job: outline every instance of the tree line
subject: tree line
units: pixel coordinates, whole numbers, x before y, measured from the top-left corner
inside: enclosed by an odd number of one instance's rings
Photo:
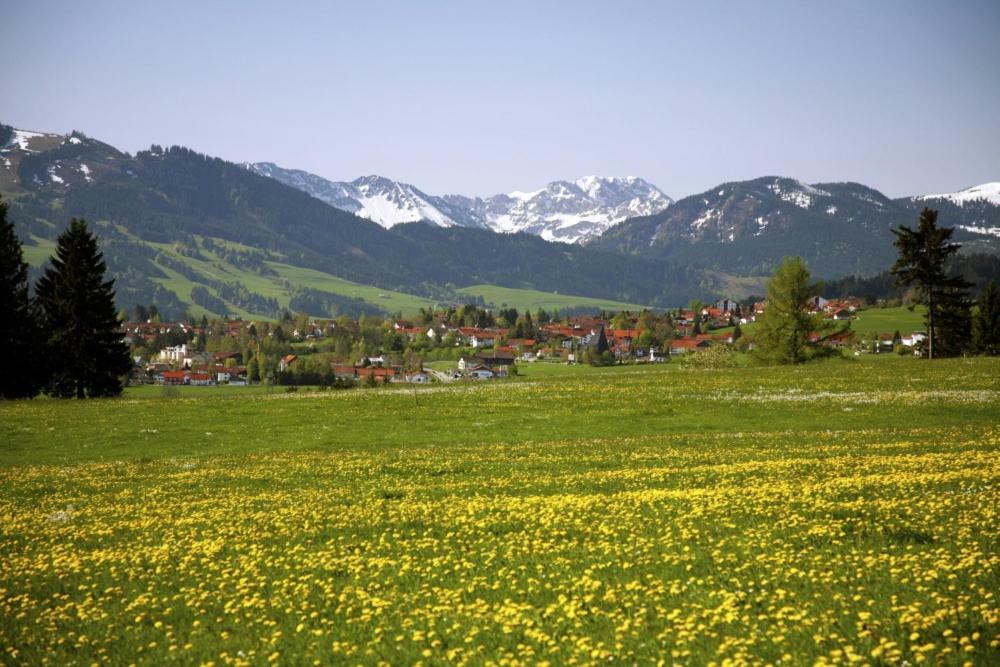
[[[114,280],[105,280],[106,266],[96,238],[88,229],[85,220],[73,218],[58,238],[55,254],[36,283],[32,297],[21,244],[7,215],[8,205],[0,197],[0,309],[5,314],[0,320],[0,349],[4,350],[9,361],[0,377],[0,398],[30,398],[43,391],[55,398],[119,396],[132,366],[129,351],[122,339],[115,307]]]

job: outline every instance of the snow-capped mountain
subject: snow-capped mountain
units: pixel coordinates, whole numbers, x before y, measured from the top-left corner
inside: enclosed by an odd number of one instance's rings
[[[483,198],[457,195],[432,196],[411,185],[376,176],[363,177],[350,182],[334,182],[301,170],[285,169],[267,162],[245,164],[248,169],[301,190],[335,207],[372,220],[385,227],[423,220],[439,226],[459,226],[489,229],[503,233],[528,232],[549,240],[571,243],[584,241],[597,236],[616,224],[630,217],[650,215],[663,211],[673,201],[656,187],[638,177],[603,177],[591,176],[572,181],[556,181],[539,190],[531,192],[515,192]]]
[[[485,198],[470,198],[453,195],[445,196],[445,200],[469,210],[489,228],[502,233],[529,232],[547,240],[571,243],[583,242],[600,235],[626,218],[655,214],[667,208],[674,201],[653,185],[638,177],[609,177],[589,176],[573,181],[556,181],[539,190],[528,192],[517,191]]]
[[[956,221],[956,227],[974,234],[996,237],[1000,237],[1000,182],[992,182],[970,187],[955,193],[924,195],[908,198],[911,203],[922,205],[928,205],[941,209],[952,208],[950,212]]]
[[[424,221],[443,227],[455,225],[481,227],[478,220],[471,218],[465,210],[457,209],[441,198],[428,195],[414,186],[377,176],[362,177],[350,182],[331,181],[306,171],[282,168],[270,162],[245,163],[245,168],[296,188],[334,207],[371,220],[387,228],[404,223]]]
[[[118,161],[123,155],[114,148],[76,132],[67,135],[20,130],[4,126],[0,128],[0,163],[0,191],[21,192],[26,184],[32,187],[49,187],[65,192],[77,185],[89,185],[103,174],[119,169]]]
[[[924,205],[939,210],[939,225],[957,228],[954,239],[971,252],[996,252],[1000,227],[1000,207],[986,199],[991,190],[989,185],[962,191],[958,204],[947,195],[891,199],[871,187],[851,182],[804,183],[796,179],[772,176],[723,184],[701,193],[681,199],[659,214],[629,220],[590,242],[591,247],[605,251],[622,252],[668,261],[699,261],[723,271],[753,275],[765,274],[786,255],[800,255],[819,276],[875,273],[895,259],[893,227],[915,224]]]
[[[1000,206],[1000,182],[992,182],[970,187],[955,193],[923,195],[913,197],[913,199],[918,201],[931,200],[948,200],[960,206],[963,206],[968,203],[982,200],[993,205]]]

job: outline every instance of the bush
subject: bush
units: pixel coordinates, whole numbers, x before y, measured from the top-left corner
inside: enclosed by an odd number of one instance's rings
[[[705,349],[680,356],[679,363],[686,368],[717,369],[734,367],[738,365],[737,360],[737,356],[730,346],[723,345],[716,345]]]

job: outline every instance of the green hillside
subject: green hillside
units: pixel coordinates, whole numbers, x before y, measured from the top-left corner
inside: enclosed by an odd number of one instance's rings
[[[562,310],[576,308],[591,308],[615,311],[624,310],[636,311],[644,309],[646,306],[618,301],[545,292],[534,290],[509,288],[482,284],[461,288],[457,292],[471,296],[482,296],[485,301],[499,306],[503,304],[522,310],[528,309],[533,310],[540,308],[548,310],[558,309]]]
[[[275,314],[248,307],[224,298],[213,282],[238,283],[254,294],[276,301],[280,309],[296,310],[291,303],[293,292],[298,288],[321,291],[360,301],[386,313],[415,314],[421,308],[430,308],[441,302],[419,296],[357,283],[314,269],[298,266],[282,261],[264,260],[265,273],[234,265],[223,255],[223,251],[253,252],[252,248],[236,243],[196,236],[196,255],[191,247],[177,244],[144,241],[118,229],[133,242],[146,247],[155,252],[154,264],[163,275],[152,279],[174,295],[194,316],[226,314],[246,318],[272,318]],[[520,310],[588,308],[614,310],[640,310],[645,306],[620,301],[480,284],[457,289],[455,297],[482,297],[487,304],[512,306]],[[56,247],[50,239],[32,237],[34,244],[24,246],[25,256],[30,265],[38,267],[46,262]],[[212,296],[225,303],[226,313],[197,304],[192,297],[192,289],[199,285],[204,286]],[[330,316],[331,312],[308,312],[315,316]],[[205,245],[224,251],[208,250]],[[211,282],[202,282],[196,277],[202,277]]]

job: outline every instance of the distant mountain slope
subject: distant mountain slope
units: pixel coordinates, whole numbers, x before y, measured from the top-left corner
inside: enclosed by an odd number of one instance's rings
[[[458,195],[432,196],[411,185],[376,176],[363,177],[350,182],[331,181],[305,171],[282,168],[267,162],[244,164],[248,169],[299,189],[335,207],[372,220],[387,228],[407,222],[426,221],[441,227],[458,226],[488,229],[503,233],[528,232],[548,240],[572,243],[595,237],[626,218],[656,213],[668,207],[672,200],[653,185],[637,177],[605,177],[591,176],[572,181],[556,181],[537,191],[495,195],[484,199]]]
[[[855,183],[821,183],[810,185],[789,178],[765,177],[747,181],[726,183],[698,195],[684,198],[659,214],[629,220],[590,242],[588,247],[669,261],[682,261],[743,275],[767,275],[784,255],[802,255],[817,276],[871,275],[885,269],[895,258],[891,229],[901,224],[912,225],[923,205],[935,205],[942,210],[941,224],[960,227],[955,238],[977,251],[1000,252],[996,239],[969,227],[984,217],[990,221],[1000,208],[992,204],[966,204],[964,208],[943,200],[890,199],[874,189]]]
[[[898,200],[912,210],[928,206],[936,208],[945,219],[952,220],[961,230],[970,234],[1000,238],[1000,182],[992,182],[968,188],[956,193],[917,196]]]
[[[460,208],[453,206],[442,198],[428,195],[412,185],[397,182],[378,176],[362,177],[350,182],[334,182],[302,170],[284,169],[270,162],[244,163],[247,169],[294,187],[334,207],[373,221],[387,228],[400,224],[423,221],[440,226],[458,225],[472,227],[483,227],[482,221]]]
[[[2,190],[8,196],[18,233],[29,243],[48,244],[64,228],[69,216],[82,216],[94,223],[118,284],[121,306],[154,301],[164,310],[180,310],[197,297],[204,309],[272,315],[279,300],[250,284],[246,271],[282,285],[289,294],[299,286],[274,273],[274,262],[310,269],[366,285],[444,300],[457,298],[456,287],[487,284],[670,307],[707,292],[702,272],[635,258],[624,262],[621,257],[593,250],[551,243],[527,234],[502,235],[456,226],[441,230],[425,224],[398,225],[391,230],[327,205],[301,191],[228,162],[176,147],[165,150],[157,146],[132,156],[80,134],[31,136],[16,131],[1,154]],[[183,261],[199,255],[226,259],[223,266]],[[206,288],[191,293],[192,283]]]

